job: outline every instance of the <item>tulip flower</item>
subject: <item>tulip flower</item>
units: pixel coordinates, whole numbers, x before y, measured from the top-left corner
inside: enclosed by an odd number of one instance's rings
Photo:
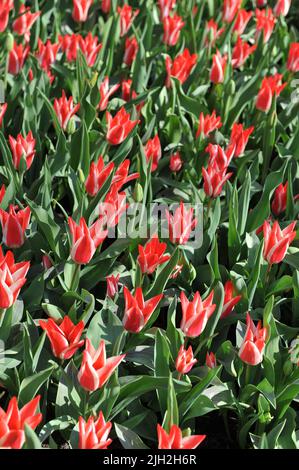
[[[77,56],[78,49],[80,48],[80,44],[81,40],[83,40],[82,36],[79,34],[67,34],[63,36],[61,35],[58,36],[59,45],[62,50],[66,55],[66,58],[68,62],[72,62],[76,60]]]
[[[164,17],[163,20],[163,25],[164,31],[163,42],[167,45],[172,46],[176,45],[179,39],[181,29],[183,28],[185,24],[181,17],[175,14],[176,15]]]
[[[111,298],[113,299],[118,292],[119,288],[119,283],[120,275],[119,273],[116,275],[111,275],[106,277],[107,287],[107,291],[106,295]]]
[[[116,188],[118,192],[125,184],[139,177],[139,173],[136,172],[129,175],[129,171],[131,162],[128,158],[119,165],[113,177],[112,182],[111,189]]]
[[[1,186],[0,193],[0,204],[1,204],[4,197],[6,193],[6,188],[4,184]]]
[[[126,210],[128,206],[126,199],[126,192],[119,192],[117,185],[112,185],[105,198],[104,202],[99,204],[99,215],[102,216],[104,221],[108,228],[113,228],[118,224],[120,219],[122,215]]]
[[[180,153],[179,152],[175,152],[177,153],[171,155],[170,158],[170,162],[169,167],[171,171],[175,173],[181,170],[181,169],[183,165],[183,161]]]
[[[187,243],[190,237],[191,233],[197,225],[197,219],[193,218],[194,214],[194,208],[187,209],[187,208],[182,201],[175,211],[173,215],[167,210],[165,214],[168,224],[169,237],[171,242],[179,245],[183,245]]]
[[[274,12],[275,16],[287,16],[288,13],[291,6],[291,4],[292,0],[277,0],[277,2],[274,8]]]
[[[85,38],[79,35],[79,41],[78,39],[79,46],[82,52],[86,59],[87,64],[90,68],[91,67],[95,64],[96,60],[97,60],[98,54],[102,47],[102,43],[98,43],[98,37],[95,36],[94,37],[90,31]]]
[[[211,369],[215,368],[217,366],[216,357],[213,352],[208,353],[207,351],[206,358],[206,366],[210,368]]]
[[[181,429],[176,425],[172,425],[168,434],[163,428],[163,427],[158,424],[157,426],[158,442],[158,449],[194,449],[200,445],[206,437],[206,435],[191,435],[183,437]]]
[[[228,179],[232,176],[232,172],[226,174],[226,169],[219,171],[217,165],[209,165],[207,170],[202,166],[202,174],[204,181],[204,188],[205,194],[209,197],[214,198],[219,197],[221,193],[224,185]]]
[[[213,289],[208,296],[203,302],[199,292],[197,291],[194,296],[192,301],[188,301],[187,297],[183,291],[181,292],[180,296],[182,308],[182,318],[181,322],[180,327],[184,334],[188,337],[198,337],[202,333],[206,326],[209,319],[213,313],[217,305],[212,303],[213,301],[214,292]]]
[[[255,326],[248,312],[247,314],[246,319],[247,330],[241,346],[239,352],[239,356],[241,360],[247,364],[254,366],[262,362],[263,358],[263,354],[265,347],[265,343],[267,335],[267,329],[262,327],[261,322],[258,322],[257,326]]]
[[[232,156],[232,152],[228,152],[223,150],[223,148],[219,145],[209,143],[205,150],[209,155],[209,163],[208,161],[209,166],[211,166],[216,167],[217,171],[222,172],[226,170],[229,165]]]
[[[67,125],[70,120],[77,112],[80,108],[80,104],[74,105],[72,96],[68,99],[67,100],[65,92],[63,89],[61,98],[57,99],[55,97],[54,104],[54,109],[55,111],[60,124],[63,130],[66,130],[67,126]]]
[[[18,402],[16,397],[12,397],[9,402],[6,413],[0,406],[0,448],[13,449],[21,449],[25,442],[25,425],[27,425],[34,430],[39,425],[42,420],[42,414],[36,412],[39,405],[40,395],[38,395],[20,409],[19,410]]]
[[[179,373],[180,374],[187,374],[193,367],[197,362],[197,360],[193,357],[193,353],[191,345],[187,350],[184,349],[184,345],[182,345],[179,350],[179,352],[175,363],[176,369]]]
[[[51,260],[48,255],[47,256],[46,254],[42,256],[42,264],[44,268],[46,271],[52,267],[53,265]]]
[[[217,53],[213,55],[213,62],[212,67],[210,73],[210,80],[215,84],[223,83],[227,60],[227,55],[221,56],[220,52],[218,50],[215,52]]]
[[[205,43],[208,44],[214,45],[214,44],[219,37],[223,34],[224,30],[224,28],[219,28],[218,30],[218,24],[212,19],[206,23],[206,39]]]
[[[122,143],[127,137],[133,129],[139,122],[139,120],[133,120],[135,121],[130,120],[130,114],[126,112],[125,108],[123,106],[117,113],[114,117],[107,111],[106,113],[107,129],[107,133],[106,138],[108,142],[112,145],[118,145]]]
[[[263,225],[264,243],[264,249],[263,254],[264,258],[270,265],[279,263],[283,260],[290,245],[296,236],[296,231],[294,230],[296,226],[296,221],[295,221],[288,225],[285,229],[281,230],[277,221],[275,221],[272,227],[268,221],[265,221]]]
[[[166,244],[159,241],[157,234],[154,234],[151,239],[146,243],[145,247],[138,245],[139,257],[138,255],[137,261],[140,266],[142,274],[152,274],[156,269],[159,265],[164,263],[170,259],[170,256],[164,254],[167,248]]]
[[[73,9],[72,16],[75,22],[85,22],[88,18],[89,9],[93,3],[93,0],[73,0]]]
[[[232,312],[234,308],[241,299],[243,297],[240,295],[235,296],[234,293],[234,287],[233,283],[230,280],[225,283],[224,288],[224,301],[221,314],[221,318],[225,318]]]
[[[56,61],[56,57],[60,46],[59,43],[53,43],[52,44],[50,40],[47,40],[45,44],[39,39],[38,40],[38,52],[37,50],[36,56],[42,69],[48,74],[51,84],[54,79],[54,77],[51,72],[51,68],[52,64]]]
[[[84,323],[85,322],[81,321],[76,325],[73,323],[69,316],[65,316],[59,327],[51,317],[47,320],[39,320],[39,324],[42,329],[46,332],[47,336],[50,341],[53,354],[55,357],[66,360],[71,358],[79,348],[83,346],[84,340],[80,340],[82,333],[84,329]]]
[[[104,340],[101,341],[97,350],[93,346],[87,337],[85,344],[85,348],[80,369],[78,373],[78,380],[81,386],[87,391],[92,392],[102,387],[106,383],[125,356],[125,354],[108,358],[106,358],[106,349]]]
[[[118,7],[117,10],[119,14],[120,18],[120,36],[122,37],[126,35],[130,28],[135,17],[138,15],[139,11],[138,8],[134,13],[132,7],[127,4],[126,4],[122,7]]]
[[[102,0],[101,4],[101,8],[103,12],[107,14],[108,13],[110,12],[111,6],[111,0]]]
[[[70,230],[72,236],[72,240],[71,257],[74,262],[78,264],[88,264],[92,258],[95,252],[99,245],[103,242],[107,235],[109,231],[103,229],[104,222],[103,218],[99,218],[91,227],[88,227],[84,218],[82,217],[78,226],[71,217],[69,217],[68,222]]]
[[[287,69],[292,72],[299,72],[299,43],[292,43],[290,46],[289,54],[287,64]]]
[[[23,285],[25,284],[26,280],[26,275],[28,271],[30,266],[30,262],[25,262],[15,263],[14,256],[12,252],[8,251],[4,257],[2,249],[0,246],[0,309],[7,309],[11,307],[15,302]]]
[[[274,215],[277,216],[284,212],[286,210],[287,204],[288,180],[284,186],[282,182],[276,189],[274,193],[274,195],[271,207]],[[294,201],[297,201],[299,198],[299,194],[294,197]]]
[[[249,127],[248,129],[244,129],[242,124],[234,123],[232,128],[229,146],[230,147],[234,149],[233,155],[236,158],[243,154],[244,152],[250,136],[254,130],[254,126]]]
[[[266,113],[271,109],[272,101],[274,95],[279,96],[280,94],[287,84],[285,83],[281,84],[282,75],[278,73],[269,77],[265,77],[262,82],[260,90],[257,97],[256,104],[256,108]]]
[[[131,99],[131,92],[132,80],[130,79],[126,80],[123,80],[122,83],[122,99],[127,102]]]
[[[14,8],[14,0],[0,0],[0,33],[4,32],[6,30],[8,23],[9,19],[9,15],[10,11]]]
[[[198,129],[196,134],[196,138],[198,138],[202,135],[206,139],[209,135],[211,133],[215,130],[221,128],[222,124],[220,116],[216,117],[216,112],[214,109],[211,115],[204,115],[202,111],[200,114],[199,119]]]
[[[7,103],[6,103],[1,104],[0,102],[0,127],[2,126],[2,122],[7,109]]]
[[[125,49],[123,61],[126,65],[130,67],[135,59],[138,51],[139,46],[136,37],[133,36],[132,38],[126,38],[125,45]]]
[[[187,80],[197,60],[197,54],[190,54],[189,50],[186,48],[183,53],[179,55],[173,60],[167,55],[165,62],[167,75],[166,80],[166,86],[169,88],[171,85],[171,77],[177,78],[180,82],[182,84]]]
[[[139,333],[146,325],[156,308],[163,296],[163,294],[157,295],[146,301],[144,299],[141,287],[137,287],[134,295],[130,293],[130,292],[126,286],[124,286],[125,310],[123,321],[123,325],[126,330],[132,333]]]
[[[97,163],[93,162],[91,164],[88,176],[85,185],[86,190],[88,194],[92,197],[96,196],[99,191],[113,170],[114,168],[114,163],[110,162],[106,166],[104,162],[103,156],[100,156]]]
[[[224,22],[231,23],[234,19],[236,15],[241,8],[241,6],[242,0],[224,0],[223,5],[223,13],[222,18]]]
[[[268,42],[272,34],[275,24],[276,20],[273,14],[273,12],[271,8],[267,8],[266,10],[262,10],[256,9],[255,14],[256,12],[256,21],[257,19],[256,29],[257,35],[263,33],[263,37],[264,43]]]
[[[13,47],[9,54],[9,60],[8,69],[9,73],[13,75],[17,75],[20,72],[24,65],[24,63],[28,55],[30,49],[29,46],[24,47],[21,43],[18,45],[15,41]]]
[[[245,62],[250,55],[255,51],[257,46],[256,45],[250,46],[247,42],[243,41],[239,36],[236,43],[236,44],[233,50],[232,57],[232,64],[233,68],[240,68]]]
[[[240,9],[237,15],[237,16],[233,29],[234,32],[240,36],[244,33],[245,30],[248,23],[252,17],[253,13],[252,11],[247,11],[244,9]]]
[[[149,139],[144,149],[147,162],[150,163],[151,161],[151,170],[152,172],[156,170],[158,166],[158,163],[160,159],[162,154],[160,140],[158,135],[154,135],[156,136],[152,139]]]
[[[109,78],[110,77],[106,76],[100,86],[100,100],[99,107],[100,111],[104,111],[107,107],[109,100],[110,96],[116,92],[120,86],[120,84],[113,85],[109,90]]]
[[[112,440],[108,437],[112,427],[112,422],[105,422],[105,420],[102,412],[101,411],[97,419],[92,416],[88,418],[87,423],[80,415],[79,420],[79,449],[106,449],[111,444]]]
[[[24,138],[20,133],[15,140],[10,134],[9,138],[9,142],[12,153],[13,159],[14,168],[19,169],[22,157],[25,161],[27,169],[31,167],[35,154],[35,145],[36,141],[33,137],[31,130]]]
[[[25,41],[29,43],[30,37],[30,30],[33,25],[42,12],[38,11],[31,13],[30,8],[24,6],[26,5],[22,4],[21,5],[19,11],[19,15],[13,24],[13,31],[17,34],[21,36],[24,36]]]
[[[166,17],[168,17],[173,8],[176,6],[176,0],[158,0],[158,4],[160,11],[162,20]]]
[[[10,205],[8,213],[0,208],[0,220],[2,227],[3,242],[7,247],[12,248],[17,248],[23,245],[25,238],[25,232],[28,226],[31,214],[29,206],[24,209],[20,210],[17,206]]]

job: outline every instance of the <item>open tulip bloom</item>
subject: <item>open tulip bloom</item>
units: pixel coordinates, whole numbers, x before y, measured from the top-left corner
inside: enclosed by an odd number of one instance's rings
[[[218,449],[299,449],[299,25],[299,0],[86,0],[48,1],[0,0],[0,445],[0,449],[68,448],[82,450],[98,450],[103,464],[138,466],[138,459],[113,454],[120,449],[143,449],[155,467],[163,463],[193,464],[197,452],[213,458]],[[67,454],[69,466],[79,456],[76,452]],[[163,457],[154,453],[160,449],[168,452]]]

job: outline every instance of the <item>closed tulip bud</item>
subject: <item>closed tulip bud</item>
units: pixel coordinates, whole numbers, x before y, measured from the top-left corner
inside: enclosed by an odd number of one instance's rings
[[[9,52],[13,49],[14,45],[14,37],[9,31],[6,38],[5,47],[7,52]]]
[[[140,183],[137,182],[135,185],[134,190],[133,197],[135,202],[142,202],[143,198],[143,189]]]
[[[74,134],[74,133],[76,130],[76,123],[74,118],[72,117],[68,122],[66,129],[66,132],[70,135]]]
[[[82,184],[86,183],[85,182],[85,177],[83,172],[81,168],[79,168],[78,173],[79,179]]]

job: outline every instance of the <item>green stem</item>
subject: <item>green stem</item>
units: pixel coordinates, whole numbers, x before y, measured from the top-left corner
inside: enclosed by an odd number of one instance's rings
[[[245,377],[245,385],[248,385],[250,382],[251,373],[251,369],[249,364],[246,364]]]

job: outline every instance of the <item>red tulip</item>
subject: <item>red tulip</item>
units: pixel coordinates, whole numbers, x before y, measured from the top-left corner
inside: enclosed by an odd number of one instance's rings
[[[181,429],[176,425],[172,425],[168,434],[163,428],[163,427],[158,424],[157,426],[158,440],[158,449],[194,449],[200,445],[206,437],[206,435],[192,435],[183,437]]]
[[[14,256],[12,252],[8,251],[4,257],[2,250],[0,246],[0,308],[5,309],[10,308],[15,302],[23,285],[25,284],[26,280],[26,275],[28,271],[30,266],[30,262],[25,262],[15,263]]]
[[[184,349],[184,345],[182,345],[179,350],[175,365],[176,365],[176,369],[179,373],[180,374],[187,374],[193,367],[197,362],[197,360],[193,357],[193,353],[191,345],[187,350]]]
[[[24,208],[26,209],[21,210],[16,206],[10,205],[8,213],[1,209],[0,210],[0,221],[2,226],[3,242],[7,247],[12,248],[17,248],[23,245],[25,238],[25,232],[28,226],[30,218],[31,213],[29,207]]]
[[[173,60],[168,56],[166,58],[166,69],[167,75],[166,82],[166,86],[169,87],[171,86],[171,82],[170,78],[173,77],[177,78],[180,82],[182,84],[187,80],[197,60],[197,54],[190,54],[189,50],[186,48],[183,53],[179,55]]]
[[[87,64],[90,68],[91,67],[95,64],[96,60],[97,60],[98,54],[102,47],[102,43],[98,43],[98,37],[95,36],[94,37],[90,31],[85,38],[79,35],[78,42],[80,48],[82,52],[86,59]]]
[[[129,175],[129,171],[131,162],[128,158],[119,165],[113,177],[112,182],[111,189],[116,188],[118,192],[125,184],[139,177],[139,173],[136,172]]]
[[[229,145],[230,148],[234,150],[233,153],[234,157],[238,157],[244,153],[248,140],[250,136],[254,130],[254,126],[249,127],[248,129],[244,129],[242,124],[234,123],[232,128],[230,140]]]
[[[30,8],[25,6],[24,4],[21,4],[19,11],[19,15],[13,24],[13,31],[19,35],[24,37],[24,38],[27,43],[30,39],[30,30],[32,26],[40,15],[41,13],[42,12],[38,11],[31,13]]]
[[[275,25],[276,20],[273,14],[273,12],[271,8],[266,8],[268,9],[262,10],[256,9],[255,14],[256,12],[256,18],[257,22],[256,27],[257,34],[259,34],[263,33],[264,44],[265,43],[267,43],[271,36]]]
[[[254,366],[262,362],[263,358],[263,354],[265,347],[265,343],[267,335],[267,328],[262,328],[261,321],[258,322],[257,326],[255,326],[248,312],[247,314],[246,319],[247,328],[246,333],[239,351],[239,356],[241,360],[247,364]]]
[[[122,37],[126,35],[130,28],[135,17],[138,15],[139,11],[138,8],[134,13],[132,7],[127,4],[126,4],[122,7],[118,7],[117,10],[119,14],[120,18],[120,36]]]
[[[50,341],[53,354],[55,357],[66,360],[71,358],[79,348],[83,346],[84,340],[80,340],[82,333],[84,329],[84,323],[85,322],[81,321],[76,325],[73,323],[69,316],[65,316],[59,327],[51,317],[47,320],[39,320],[39,324],[41,328],[45,331]]]
[[[0,448],[15,449],[21,449],[25,442],[25,425],[27,425],[34,430],[42,420],[42,414],[36,412],[39,405],[40,395],[38,395],[19,410],[18,403],[16,396],[10,399],[6,413],[0,406]]]
[[[122,215],[126,210],[128,206],[126,199],[126,192],[119,192],[117,185],[112,185],[110,189],[105,198],[104,203],[99,203],[99,215],[102,216],[104,221],[108,228],[113,228],[118,224],[120,219]]]
[[[192,301],[188,301],[187,297],[183,291],[181,292],[180,296],[182,307],[182,318],[181,322],[180,327],[184,334],[188,337],[198,337],[202,333],[206,326],[209,319],[213,313],[217,305],[212,303],[213,301],[214,291],[212,290],[208,297],[203,301],[202,300],[199,292],[197,291],[194,296]]]
[[[225,283],[224,288],[224,301],[222,309],[221,318],[225,318],[232,312],[234,308],[241,299],[243,297],[240,295],[234,296],[234,287],[233,283],[230,280]]]
[[[0,193],[0,204],[1,204],[4,197],[6,193],[6,188],[4,184],[1,186]]]
[[[172,46],[176,45],[179,39],[181,29],[182,29],[185,24],[181,17],[175,14],[176,15],[164,17],[163,20],[163,25],[164,31],[163,42],[168,45]]]
[[[296,220],[290,224],[283,230],[281,230],[277,221],[275,221],[272,227],[268,221],[265,221],[263,225],[264,243],[264,249],[263,254],[264,258],[270,265],[274,264],[279,263],[283,260],[290,245],[296,236],[296,231],[294,230],[296,226]]]
[[[213,55],[213,62],[212,67],[210,73],[210,80],[215,84],[223,83],[227,60],[227,55],[221,56],[220,52],[218,50],[215,52],[217,53]]]
[[[253,14],[253,12],[251,11],[247,11],[244,9],[240,9],[237,15],[237,16],[233,29],[233,31],[237,33],[240,36],[244,33],[245,29]]]
[[[160,140],[158,135],[154,135],[156,136],[153,139],[149,139],[144,149],[147,162],[151,162],[151,170],[152,172],[156,170],[158,166],[158,163],[160,159],[162,154]]]
[[[31,130],[25,138],[19,133],[16,139],[9,135],[9,142],[12,153],[14,168],[19,169],[20,164],[22,157],[25,161],[27,169],[31,167],[35,154],[35,145],[36,141],[33,137]]]
[[[87,20],[89,11],[90,8],[93,3],[93,0],[73,0],[73,9],[72,16],[75,22],[84,22]]]
[[[157,233],[146,243],[145,247],[138,245],[139,257],[138,255],[137,261],[140,266],[142,274],[152,274],[156,269],[159,265],[164,263],[170,259],[170,255],[164,255],[165,251],[166,251],[167,247],[166,243],[161,243],[158,238]]]
[[[106,449],[111,444],[112,440],[108,437],[112,427],[112,422],[105,422],[105,420],[102,412],[101,411],[97,419],[92,416],[90,416],[86,423],[82,416],[79,417],[79,449]]]
[[[80,104],[74,105],[72,95],[68,100],[66,97],[65,92],[63,89],[61,98],[57,99],[55,97],[54,102],[54,109],[55,111],[60,124],[63,130],[66,130],[69,121],[77,112],[80,108]]]
[[[82,217],[78,226],[70,216],[68,222],[70,230],[72,236],[72,240],[71,257],[74,262],[78,264],[85,264],[89,263],[93,256],[97,248],[103,241],[107,237],[108,231],[103,229],[104,222],[103,218],[99,218],[89,229],[84,218]]]
[[[208,44],[214,45],[215,41],[223,34],[224,30],[224,28],[222,28],[218,29],[218,24],[212,19],[206,23],[206,39],[205,43]]]
[[[71,62],[76,60],[77,56],[77,52],[80,46],[80,41],[84,38],[79,34],[67,34],[63,36],[59,34],[58,38],[59,44],[62,50],[66,55],[67,62]]]
[[[45,254],[45,255],[42,256],[42,264],[45,270],[46,270],[50,269],[53,265],[51,260],[50,260],[49,256]]]
[[[105,13],[109,13],[111,8],[111,0],[102,0],[101,7],[102,11]]]
[[[10,51],[9,56],[9,60],[8,71],[13,75],[17,75],[21,70],[28,55],[30,49],[29,46],[24,47],[22,44],[19,45],[15,42],[12,50]]]
[[[41,67],[47,74],[48,74],[51,84],[54,79],[54,77],[51,72],[51,68],[52,64],[56,61],[56,57],[60,46],[59,43],[53,43],[48,39],[45,44],[39,39],[38,40],[38,50],[36,54],[36,55]]]
[[[176,5],[176,0],[158,0],[158,4],[160,11],[162,20],[164,19],[162,18],[168,17],[171,11]]]
[[[224,22],[231,23],[234,19],[236,15],[241,8],[241,6],[242,0],[224,0],[223,5],[223,13],[222,17]]]
[[[139,46],[136,38],[134,36],[131,38],[126,38],[125,45],[125,51],[123,61],[126,65],[130,67],[135,59],[138,51]]]
[[[106,277],[107,287],[107,291],[106,295],[111,298],[113,299],[118,292],[119,288],[119,284],[120,274],[116,274],[118,275],[111,275]]]
[[[110,77],[106,76],[100,86],[100,100],[99,107],[100,111],[104,111],[107,107],[109,100],[110,96],[116,92],[120,86],[120,84],[113,85],[109,90],[109,78]]]
[[[132,333],[138,333],[142,330],[149,320],[163,296],[163,294],[157,295],[146,301],[144,299],[141,287],[137,287],[134,295],[130,293],[130,292],[126,286],[124,286],[125,310],[123,321],[123,325],[126,330]]]
[[[106,138],[108,142],[112,145],[118,145],[122,143],[127,137],[133,129],[139,122],[139,120],[130,121],[130,114],[126,112],[125,108],[123,106],[117,113],[114,117],[107,111],[106,113],[107,127],[107,134]]]
[[[299,70],[299,43],[292,43],[290,46],[289,54],[287,64],[287,69],[292,72],[298,72]]]
[[[207,351],[206,358],[206,366],[210,368],[211,369],[215,368],[217,366],[216,357],[213,352],[209,353]]]
[[[0,0],[0,33],[4,32],[6,29],[8,24],[9,16],[10,11],[14,8],[14,0]]]
[[[224,185],[228,179],[232,176],[232,172],[226,174],[226,169],[220,172],[216,165],[209,165],[207,170],[202,166],[202,173],[204,181],[204,190],[207,196],[214,198],[218,197],[221,193]]]
[[[2,122],[7,109],[7,103],[3,103],[1,104],[0,102],[0,127],[2,126]]]
[[[222,124],[220,116],[216,117],[216,112],[214,109],[211,115],[204,115],[202,111],[201,114],[200,112],[198,129],[196,134],[196,138],[203,136],[204,138],[208,137],[210,133],[217,129],[221,128]]]
[[[169,166],[170,170],[176,173],[176,172],[180,171],[183,165],[183,161],[180,153],[179,152],[175,152],[177,153],[171,155],[170,158],[170,162]]]
[[[209,155],[209,163],[208,161],[209,166],[214,166],[217,170],[217,171],[222,172],[226,170],[230,163],[232,156],[233,152],[231,151],[228,152],[223,150],[221,146],[216,144],[213,144],[209,143],[205,150]]]
[[[274,14],[277,16],[287,16],[288,13],[291,6],[291,4],[292,0],[277,0],[277,2],[274,8]]]
[[[104,340],[101,341],[97,350],[96,351],[88,338],[87,337],[85,344],[85,349],[83,352],[83,356],[81,366],[78,375],[78,380],[81,386],[87,391],[92,392],[102,387],[106,383],[125,356],[125,354],[108,358],[106,358],[106,349]]]
[[[89,174],[86,181],[85,186],[87,193],[92,197],[96,196],[99,191],[115,167],[113,162],[108,163],[105,167],[103,156],[100,156],[97,163],[92,162],[90,167]]]
[[[167,210],[165,215],[168,223],[169,237],[171,242],[176,244],[183,245],[187,243],[190,237],[192,231],[196,227],[197,223],[197,219],[193,218],[194,212],[194,208],[187,209],[182,201],[175,211],[173,215]]]
[[[131,99],[131,92],[132,80],[130,79],[126,80],[123,80],[122,83],[122,99],[127,102]]]
[[[239,36],[236,43],[236,44],[233,50],[232,57],[232,64],[233,68],[238,68],[242,66],[250,55],[255,51],[257,46],[256,45],[250,46],[247,42],[243,41]]]
[[[282,75],[278,73],[274,75],[263,79],[261,87],[257,97],[256,104],[256,108],[266,113],[271,109],[272,101],[274,95],[278,96],[287,84],[285,83],[281,84]]]
[[[274,193],[274,196],[271,207],[274,215],[277,216],[284,212],[286,210],[287,204],[288,180],[284,186],[282,182],[276,189]],[[299,194],[294,197],[294,201],[298,200],[299,196]]]

